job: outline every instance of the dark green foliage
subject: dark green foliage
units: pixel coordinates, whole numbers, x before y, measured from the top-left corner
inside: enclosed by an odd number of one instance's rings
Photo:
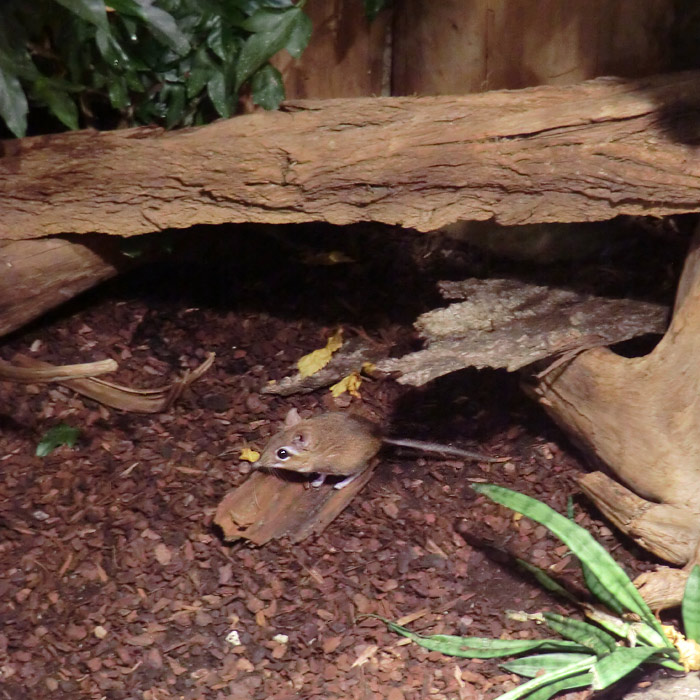
[[[42,107],[69,128],[159,123],[169,128],[207,123],[218,116],[227,117],[236,111],[241,87],[250,84],[253,101],[268,109],[276,108],[285,95],[280,74],[267,62],[272,55],[285,48],[297,58],[308,43],[312,24],[302,9],[306,0],[198,0],[94,0],[6,0],[0,4],[0,117],[15,136],[26,134],[29,108]]]

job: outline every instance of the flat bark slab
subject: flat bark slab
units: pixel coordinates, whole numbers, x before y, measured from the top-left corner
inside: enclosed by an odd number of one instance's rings
[[[424,349],[401,357],[382,360],[377,366],[380,371],[401,373],[399,383],[420,386],[438,377],[469,367],[505,368],[509,371],[515,371],[537,361],[591,347],[610,345],[647,333],[662,333],[667,325],[668,309],[661,305],[629,299],[613,299],[584,294],[571,290],[534,285],[516,280],[496,278],[441,282],[439,288],[443,298],[465,300],[444,308],[433,310],[420,316],[415,325],[427,345]]]
[[[366,220],[430,231],[459,220],[494,220],[504,224],[606,220],[620,214],[660,216],[700,210],[700,161],[697,157],[697,102],[688,101],[700,93],[700,72],[687,72],[637,80],[601,79],[570,86],[549,86],[462,96],[367,98],[288,102],[281,111],[240,116],[199,128],[167,133],[149,128],[104,132],[86,131],[3,142],[0,163],[0,239],[26,239],[64,233],[100,232],[124,236],[201,224],[252,222],[276,224],[322,221],[342,225]]]
[[[299,542],[314,534],[320,533],[333,521],[370,479],[377,464],[371,466],[360,476],[341,489],[337,490],[326,484],[318,488],[310,487],[306,481],[288,480],[278,475],[261,471],[253,471],[243,484],[230,492],[222,499],[215,514],[214,523],[221,528],[224,540],[229,542],[245,539],[256,545],[262,545],[273,539],[288,538],[293,542]]]

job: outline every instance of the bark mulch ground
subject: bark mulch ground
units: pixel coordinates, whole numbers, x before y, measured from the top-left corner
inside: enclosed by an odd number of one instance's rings
[[[0,353],[7,360],[17,351],[58,365],[114,357],[121,365],[113,380],[138,387],[161,386],[216,351],[216,363],[166,415],[129,415],[108,409],[59,387],[0,383],[0,607],[0,697],[273,700],[441,700],[493,698],[519,682],[495,662],[450,658],[403,641],[365,613],[409,619],[408,626],[419,632],[517,638],[547,635],[542,629],[507,618],[506,610],[572,612],[513,564],[517,554],[577,585],[579,567],[566,548],[539,526],[479,497],[469,488],[472,481],[495,482],[537,497],[563,513],[573,495],[577,517],[633,574],[651,566],[644,554],[610,530],[578,495],[574,480],[584,467],[580,457],[537,406],[523,397],[513,376],[494,372],[462,372],[417,391],[388,379],[364,382],[361,403],[396,435],[456,443],[469,449],[512,458],[504,464],[467,463],[385,448],[376,476],[324,533],[296,545],[281,540],[259,548],[224,544],[211,521],[218,502],[250,469],[236,457],[244,445],[262,447],[291,405],[310,412],[358,404],[358,399],[332,399],[326,391],[286,399],[258,393],[267,380],[284,377],[299,356],[320,346],[336,327],[386,344],[396,353],[418,346],[409,325],[418,313],[436,304],[434,283],[466,265],[486,275],[492,262],[460,247],[441,249],[430,238],[385,230],[298,231],[287,240],[275,232],[254,229],[223,234],[229,249],[203,235],[197,258],[153,265],[108,285],[7,339]],[[62,422],[81,429],[76,448],[60,447],[43,459],[33,453],[47,429]],[[331,266],[310,265],[307,252],[321,245],[327,250],[341,249],[357,262]]]

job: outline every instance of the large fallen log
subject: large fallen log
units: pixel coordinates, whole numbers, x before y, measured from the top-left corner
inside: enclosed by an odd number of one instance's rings
[[[549,86],[462,96],[371,98],[289,102],[281,112],[245,115],[199,128],[168,133],[146,128],[107,132],[80,132],[3,142],[0,163],[0,239],[26,239],[62,233],[101,232],[125,236],[165,229],[229,222],[294,223],[322,220],[334,224],[375,221],[429,231],[459,220],[495,220],[504,224],[605,220],[620,214],[659,215],[700,211],[700,160],[696,155],[696,104],[688,104],[688,96],[700,94],[700,71],[635,80],[601,79],[570,86]]]

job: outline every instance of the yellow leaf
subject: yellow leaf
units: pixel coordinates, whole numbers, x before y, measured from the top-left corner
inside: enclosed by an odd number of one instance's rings
[[[337,383],[330,387],[330,391],[335,399],[342,394],[348,392],[352,396],[356,398],[361,398],[359,391],[359,388],[362,382],[362,378],[358,372],[353,372]]]
[[[694,671],[700,670],[700,645],[693,640],[686,639],[680,632],[670,625],[661,625],[665,634],[678,650],[680,656],[679,660],[686,672],[693,670]]]
[[[260,457],[260,453],[256,451],[249,448],[244,448],[241,452],[239,459],[242,461],[247,461],[253,463],[257,461]]]
[[[338,329],[328,340],[325,347],[314,351],[300,358],[297,363],[298,370],[302,377],[310,376],[324,367],[330,360],[332,356],[342,345],[342,329]]]

